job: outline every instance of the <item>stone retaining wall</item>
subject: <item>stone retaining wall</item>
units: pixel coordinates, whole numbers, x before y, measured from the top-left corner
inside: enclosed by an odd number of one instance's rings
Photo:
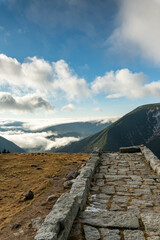
[[[99,152],[95,152],[90,155],[90,159],[89,160],[83,169],[82,169],[80,174],[76,179],[69,193],[66,193],[61,196],[54,205],[52,210],[45,219],[44,223],[43,223],[41,228],[38,231],[35,237],[35,240],[66,240],[69,234],[72,227],[73,222],[77,215],[79,210],[82,210],[86,202],[88,194],[88,191],[90,187],[90,182],[94,173],[96,168],[98,165],[100,161],[100,156]]]
[[[145,158],[150,165],[153,170],[159,175],[160,175],[160,160],[154,155],[152,151],[145,146],[141,147],[140,148],[142,153],[144,154]]]

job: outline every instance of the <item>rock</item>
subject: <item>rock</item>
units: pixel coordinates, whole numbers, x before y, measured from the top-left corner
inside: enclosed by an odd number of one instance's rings
[[[101,240],[100,235],[97,229],[91,226],[85,225],[84,225],[83,229],[84,227],[85,239],[88,240],[100,240],[100,238]]]
[[[65,189],[68,188],[70,188],[72,185],[74,181],[72,180],[67,180],[69,181],[65,181],[63,185]]]
[[[38,170],[42,170],[42,168],[40,167],[35,168]]]
[[[33,165],[30,166],[36,168],[39,166],[33,164]]]
[[[24,235],[24,232],[22,228],[21,227],[18,231],[18,232],[13,233],[15,237],[18,237]]]
[[[66,179],[69,180],[75,179],[79,174],[79,172],[75,172],[74,171],[70,172],[68,175],[67,173]]]
[[[49,202],[55,200],[56,196],[54,195],[50,195],[49,197],[48,195],[47,201]]]
[[[31,219],[31,224],[32,228],[37,229],[35,230],[39,230],[42,225],[43,221],[42,218],[38,217],[34,219]]]
[[[27,200],[32,200],[34,197],[34,193],[30,190],[25,193],[24,194],[24,198],[25,202]]]
[[[11,230],[17,229],[17,228],[21,227],[21,224],[14,224],[11,228]]]

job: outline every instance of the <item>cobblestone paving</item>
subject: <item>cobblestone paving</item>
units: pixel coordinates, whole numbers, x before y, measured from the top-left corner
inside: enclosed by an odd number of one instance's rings
[[[90,240],[100,240],[98,239],[108,240],[160,240],[160,177],[153,171],[145,160],[143,155],[140,153],[103,153],[101,163],[97,169],[92,182],[85,210],[80,212],[74,224],[70,235],[69,240],[83,239]]]

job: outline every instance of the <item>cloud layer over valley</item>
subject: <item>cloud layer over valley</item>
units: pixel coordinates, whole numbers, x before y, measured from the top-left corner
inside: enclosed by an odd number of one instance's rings
[[[28,133],[21,131],[7,131],[5,132],[0,132],[0,135],[9,140],[13,142],[20,147],[25,150],[33,152],[34,151],[39,151],[43,152],[51,150],[52,148],[56,148],[55,149],[66,145],[74,141],[77,141],[81,139],[74,137],[58,137],[58,135],[59,134],[50,132],[32,133]],[[46,137],[52,136],[54,135],[55,137],[53,141],[53,137],[51,141],[49,138]]]

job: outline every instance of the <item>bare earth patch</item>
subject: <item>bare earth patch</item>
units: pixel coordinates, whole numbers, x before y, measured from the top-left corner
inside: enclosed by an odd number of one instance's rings
[[[53,153],[27,153],[23,154],[15,153],[10,154],[1,154],[0,157],[0,240],[15,240],[19,239],[28,240],[34,239],[36,231],[31,226],[31,220],[41,216],[42,220],[51,210],[58,197],[64,192],[66,191],[63,186],[64,181],[67,174],[72,171],[76,171],[80,169],[81,165],[90,159],[88,154]],[[33,200],[21,201],[23,194],[30,189],[34,194]],[[48,203],[47,197],[53,194],[57,197]],[[18,232],[21,228],[24,231],[23,235],[15,236],[14,234]],[[11,229],[14,224],[18,224],[18,228],[13,230]]]

